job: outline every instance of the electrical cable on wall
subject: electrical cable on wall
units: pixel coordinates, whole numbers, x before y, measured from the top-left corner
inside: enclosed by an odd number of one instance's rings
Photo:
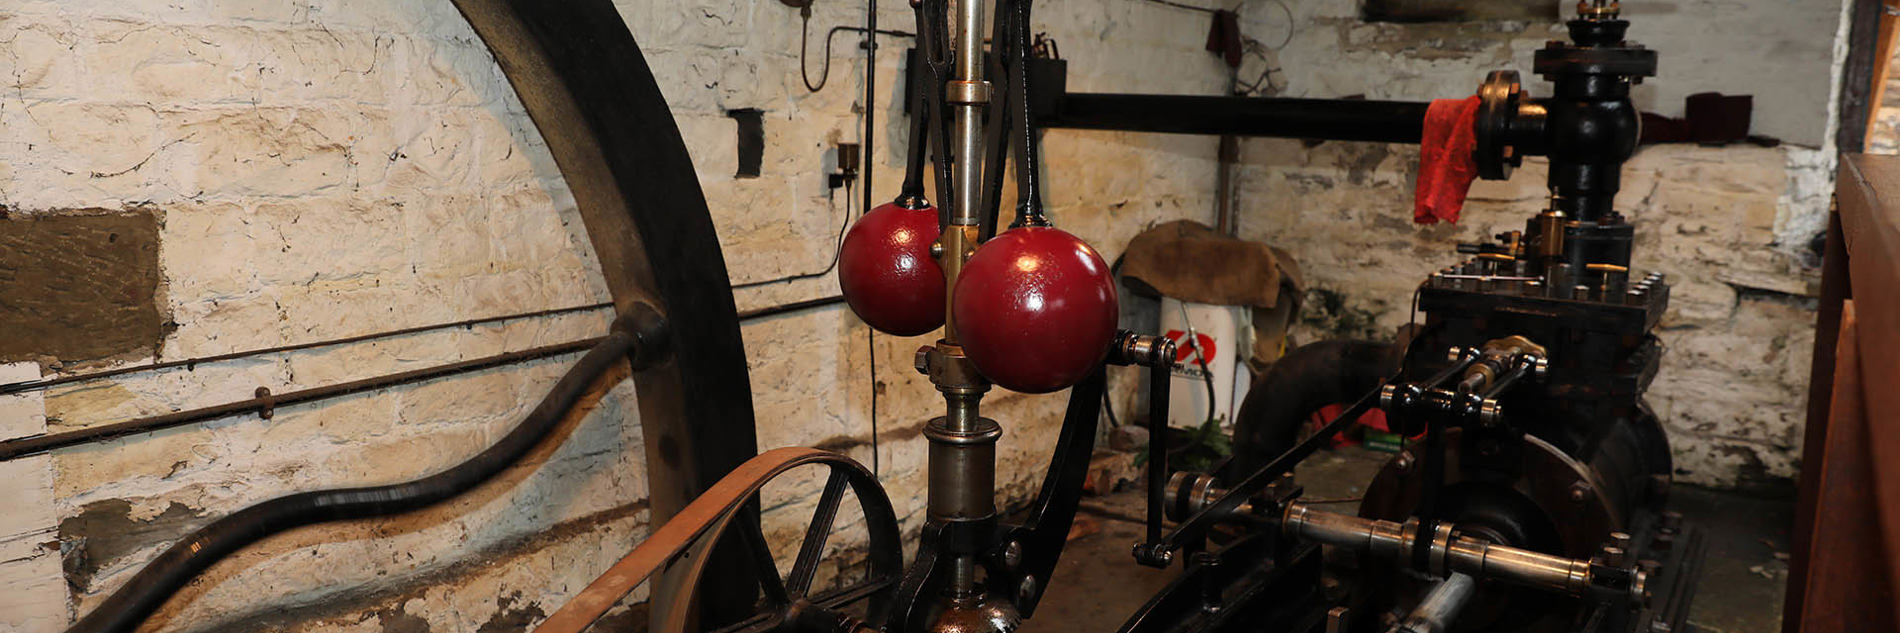
[[[801,78],[809,92],[820,92],[828,82],[833,38],[838,32],[848,31],[861,33],[874,30],[877,34],[895,37],[915,37],[914,33],[896,30],[878,29],[868,29],[864,27],[842,26],[832,27],[825,36],[824,59],[819,80],[814,84],[809,76],[807,56],[810,15],[808,7],[802,15],[800,58]]]
[[[1176,8],[1212,14],[1217,13],[1219,9],[1204,7],[1166,0],[1145,0],[1148,2]]]
[[[796,274],[773,279],[731,285],[731,289],[745,289],[815,278],[820,278],[830,274],[836,268],[841,250],[844,237],[849,228],[854,217],[851,207],[854,189],[851,184],[846,183],[846,210],[834,244],[833,255],[827,266],[820,270],[815,272]]]
[[[863,33],[865,37],[863,46],[866,52],[864,122],[862,163],[861,172],[865,181],[864,196],[861,206],[862,213],[868,213],[873,207],[875,153],[874,149],[875,133],[876,60],[877,8],[876,0],[866,0],[866,22]],[[875,328],[867,327],[867,343],[869,347],[870,380],[871,384],[870,411],[872,458],[872,470],[874,478],[881,478],[881,461],[878,437],[877,403],[878,389],[876,363]],[[842,241],[840,241],[838,254],[842,255]],[[830,33],[827,37],[827,50],[830,45]],[[827,55],[827,74],[829,63]]]
[[[881,478],[881,452],[879,442],[879,430],[878,403],[880,387],[877,377],[877,352],[875,338],[875,328],[867,327],[867,341],[869,348],[869,359],[871,382],[870,405],[871,438],[872,458],[872,470],[874,477]]]
[[[825,38],[825,55],[820,77],[815,85],[810,79],[806,60],[811,9],[809,3],[801,7],[801,41],[800,56],[801,78],[810,92],[820,91],[828,82],[833,41],[836,34],[843,31],[899,37],[915,37],[914,33],[876,28],[874,0],[872,0],[867,18],[867,25],[863,27],[837,26],[830,28]],[[858,211],[857,218],[872,207],[870,182],[872,177],[874,125],[871,102],[874,95],[875,54],[876,48],[874,37],[867,37],[867,42],[860,47],[867,50],[865,125],[862,175],[867,185],[864,192],[866,198]],[[791,275],[779,278],[731,285],[732,289],[744,289],[827,276],[836,269],[843,240],[854,216],[849,210],[849,200],[857,194],[848,180],[846,186],[847,211],[836,240],[833,257],[825,268],[815,272]]]

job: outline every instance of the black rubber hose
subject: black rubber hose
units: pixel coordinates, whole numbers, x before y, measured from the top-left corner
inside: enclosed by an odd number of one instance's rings
[[[1294,446],[1305,423],[1315,412],[1328,405],[1353,402],[1374,388],[1398,366],[1399,355],[1394,344],[1368,341],[1343,340],[1319,342],[1295,348],[1280,359],[1252,386],[1237,415],[1234,442],[1234,454],[1225,478],[1231,481],[1238,481]]]
[[[67,633],[130,633],[183,586],[220,559],[263,538],[299,527],[325,522],[379,517],[420,509],[462,494],[510,467],[543,440],[601,375],[636,351],[636,336],[617,330],[582,356],[528,415],[509,434],[473,458],[440,473],[407,483],[293,494],[254,505],[205,526],[171,546],[71,628]]]

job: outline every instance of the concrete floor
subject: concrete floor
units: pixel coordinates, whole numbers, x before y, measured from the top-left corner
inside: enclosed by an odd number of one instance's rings
[[[1690,621],[1699,632],[1710,633],[1767,633],[1778,631],[1787,569],[1785,555],[1792,512],[1792,499],[1765,499],[1697,488],[1679,487],[1672,492],[1671,507],[1708,530],[1709,550],[1700,587],[1692,605]],[[1058,572],[1035,617],[1024,625],[1021,633],[1112,632],[1171,579],[1178,569],[1158,570],[1137,565],[1130,556],[1129,547],[1140,539],[1142,526],[1138,523],[1145,507],[1141,491],[1132,487],[1120,493],[1085,499],[1082,520],[1093,520],[1100,531],[1074,539],[1062,555]],[[1311,499],[1357,497],[1387,455],[1356,448],[1318,454],[1300,467],[1297,476]],[[1356,512],[1355,502],[1333,506],[1342,512]]]

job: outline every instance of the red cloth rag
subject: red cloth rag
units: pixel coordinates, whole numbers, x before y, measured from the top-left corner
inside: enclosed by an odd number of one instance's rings
[[[1434,100],[1428,108],[1424,123],[1419,173],[1415,193],[1415,223],[1434,224],[1442,219],[1452,223],[1457,222],[1471,184],[1476,179],[1475,148],[1475,117],[1480,104],[1479,96],[1463,99]]]

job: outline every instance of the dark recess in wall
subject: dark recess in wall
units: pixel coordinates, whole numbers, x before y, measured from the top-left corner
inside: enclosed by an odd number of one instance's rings
[[[737,122],[737,142],[738,166],[735,178],[757,178],[761,173],[763,148],[764,144],[762,125],[762,110],[751,108],[730,110],[726,113]]]
[[[123,211],[96,209],[51,215],[0,214],[0,333],[0,361],[57,359],[70,362],[106,358],[127,353],[154,354],[165,330],[157,299],[160,278],[158,222],[152,210],[135,208]]]
[[[1559,0],[1364,0],[1361,12],[1362,18],[1369,22],[1398,22],[1402,23],[1494,21],[1556,21],[1559,17]]]

